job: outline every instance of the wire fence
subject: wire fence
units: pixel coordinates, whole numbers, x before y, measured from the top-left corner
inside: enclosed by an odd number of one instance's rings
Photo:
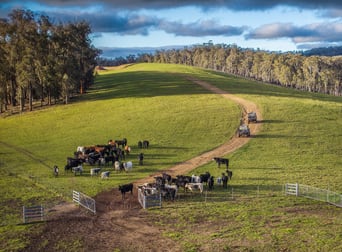
[[[325,202],[332,204],[339,207],[342,207],[342,195],[332,191],[324,189],[317,188],[312,186],[304,185],[296,183],[294,184],[287,183],[285,186],[285,194],[300,196],[308,198]]]

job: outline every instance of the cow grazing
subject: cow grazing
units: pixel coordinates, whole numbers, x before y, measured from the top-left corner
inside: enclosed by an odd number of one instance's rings
[[[132,171],[133,165],[134,164],[130,161],[126,162],[123,163],[124,169],[127,173],[128,172]]]
[[[101,173],[101,179],[108,179],[110,174],[110,171],[105,171]]]
[[[187,189],[191,191],[192,193],[195,190],[199,190],[202,194],[203,192],[203,183],[188,183],[186,184],[185,185],[185,189]]]
[[[229,163],[229,159],[224,158],[214,157],[213,159],[217,164],[219,169],[221,164],[225,164],[226,165],[226,169],[228,169]]]
[[[115,171],[122,171],[124,169],[123,164],[119,161],[115,161],[114,163],[114,167]],[[121,168],[122,166],[122,170]]]
[[[133,184],[131,183],[129,184],[119,185],[119,191],[120,191],[122,195],[122,199],[126,198],[125,197],[125,193],[130,191],[132,195],[133,193]]]
[[[72,167],[72,172],[73,170],[75,177],[78,172],[80,176],[81,174],[82,176],[83,169],[82,165],[78,165],[80,166]]]
[[[92,168],[90,171],[91,176],[98,175],[101,170],[101,168]]]

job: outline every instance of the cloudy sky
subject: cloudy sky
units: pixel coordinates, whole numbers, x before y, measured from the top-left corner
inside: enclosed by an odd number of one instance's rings
[[[90,23],[93,32],[92,39],[94,46],[103,50],[104,56],[108,56],[117,48],[155,47],[170,46],[186,46],[205,43],[211,40],[215,44],[221,43],[228,44],[236,44],[241,47],[256,48],[273,51],[282,51],[303,50],[315,47],[336,46],[342,46],[342,0],[336,0],[209,0],[175,0],[171,1],[153,0],[104,0],[100,1],[86,0],[48,0],[16,1],[0,0],[0,18],[6,18],[13,8],[29,9],[37,13],[47,14],[54,22],[79,21],[85,20]]]

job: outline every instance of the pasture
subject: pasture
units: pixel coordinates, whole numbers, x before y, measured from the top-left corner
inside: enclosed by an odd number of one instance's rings
[[[184,75],[192,75],[196,78],[206,81],[228,92],[252,101],[258,105],[263,114],[262,131],[242,148],[227,156],[230,160],[230,168],[234,174],[229,186],[245,197],[225,202],[204,203],[195,197],[190,200],[171,203],[166,202],[163,208],[148,211],[151,221],[163,230],[163,235],[180,243],[184,251],[212,250],[235,251],[251,250],[260,251],[271,251],[288,250],[294,251],[319,250],[340,251],[342,209],[305,199],[282,196],[282,186],[287,182],[296,182],[332,190],[341,193],[342,189],[341,153],[342,98],[306,93],[258,83],[204,70],[174,65],[150,64],[138,64],[99,72],[95,86],[85,95],[76,99],[69,106],[58,106],[34,112],[0,119],[0,142],[1,204],[0,249],[19,250],[28,242],[28,233],[39,233],[43,224],[21,226],[21,206],[42,203],[48,205],[70,198],[73,189],[93,196],[102,191],[143,178],[159,170],[163,170],[220,145],[234,135],[240,119],[240,112],[237,105],[209,92],[185,79]],[[114,173],[106,180],[90,176],[90,166],[84,166],[86,172],[81,176],[64,173],[63,168],[68,157],[81,145],[105,144],[110,139],[119,139],[124,137],[128,138],[128,145],[132,147],[131,159],[135,165],[130,173]],[[191,172],[199,174],[208,171],[217,178],[224,170],[212,162]],[[150,148],[144,151],[144,165],[139,167],[137,157],[141,150],[137,149],[138,140],[150,140]],[[263,197],[248,197],[248,193],[258,187]],[[52,168],[56,163],[60,169],[59,178],[54,178]],[[67,244],[74,252],[83,244]],[[222,195],[229,193],[221,189],[216,189]]]

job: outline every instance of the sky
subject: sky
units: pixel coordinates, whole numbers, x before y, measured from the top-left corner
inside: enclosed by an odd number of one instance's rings
[[[132,54],[142,52],[148,48],[173,47],[183,48],[184,46],[199,45],[211,41],[215,44],[235,44],[240,47],[280,52],[305,50],[317,47],[342,46],[342,0],[336,0],[212,0],[175,0],[171,1],[153,0],[104,0],[100,1],[86,0],[46,0],[16,1],[0,0],[0,18],[7,18],[9,13],[14,9],[28,9],[38,14],[48,15],[53,22],[68,22],[87,21],[90,25],[92,30],[91,39],[93,45],[103,51],[102,57],[126,56],[121,54]]]

